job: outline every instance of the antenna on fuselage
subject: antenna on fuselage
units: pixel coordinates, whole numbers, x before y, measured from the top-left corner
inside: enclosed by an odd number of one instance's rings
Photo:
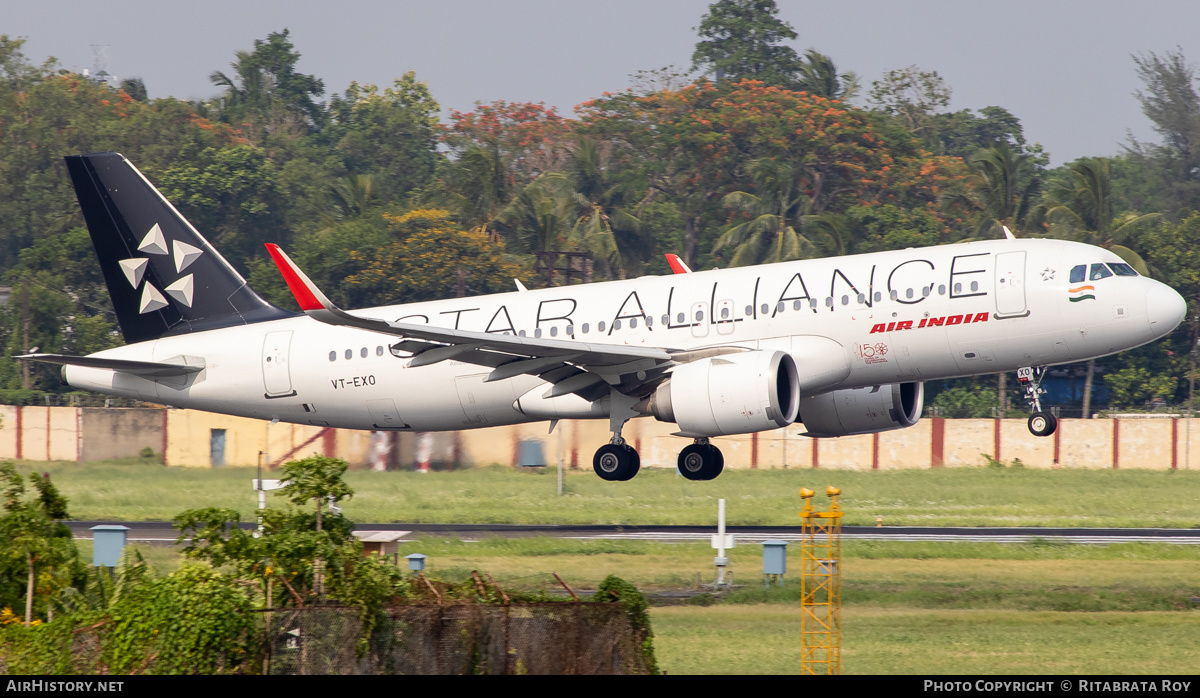
[[[1002,229],[1007,239],[1017,239],[1010,230],[1009,230],[1007,226],[1002,225]]]

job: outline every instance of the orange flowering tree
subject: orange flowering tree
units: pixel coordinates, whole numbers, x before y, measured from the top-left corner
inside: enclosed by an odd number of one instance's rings
[[[703,80],[676,91],[667,90],[640,95],[630,92],[605,97],[580,105],[581,130],[622,143],[632,159],[643,162],[647,186],[675,199],[692,227],[687,232],[696,245],[704,218],[723,226],[728,215],[716,205],[725,194],[752,187],[746,168],[749,163],[764,158],[784,160],[796,171],[805,216],[844,211],[853,206],[882,204],[936,209],[944,189],[955,184],[965,173],[960,159],[936,157],[877,129],[871,114],[827,98],[747,81],[719,86]]]

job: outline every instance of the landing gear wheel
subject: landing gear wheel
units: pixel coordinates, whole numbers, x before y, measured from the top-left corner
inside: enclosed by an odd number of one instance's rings
[[[1057,420],[1054,415],[1046,412],[1038,411],[1034,411],[1028,419],[1028,429],[1034,435],[1040,437],[1048,436],[1054,433],[1057,427]]]
[[[603,479],[609,481],[623,481],[631,479],[640,470],[640,458],[635,449],[625,444],[606,444],[597,450],[593,459],[593,466],[596,473]]]
[[[709,444],[695,444],[685,447],[680,453],[678,459],[678,470],[685,478],[695,481],[702,481],[711,480],[718,476],[723,469],[723,457],[719,449]]]

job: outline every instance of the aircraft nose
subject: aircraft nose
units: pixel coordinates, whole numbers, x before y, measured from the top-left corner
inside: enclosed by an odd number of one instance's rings
[[[1151,330],[1158,336],[1162,336],[1170,332],[1181,323],[1186,314],[1186,303],[1182,296],[1170,287],[1157,282],[1154,287],[1150,289],[1146,296],[1147,312]]]

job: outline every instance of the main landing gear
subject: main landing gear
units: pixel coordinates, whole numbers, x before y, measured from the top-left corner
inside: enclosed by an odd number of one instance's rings
[[[693,445],[685,447],[678,456],[678,470],[685,478],[695,481],[713,480],[723,471],[724,460],[721,451],[706,438],[698,438]]]
[[[600,447],[596,452],[593,459],[593,468],[597,475],[606,481],[626,481],[631,479],[640,471],[640,457],[637,451],[623,440],[619,435],[615,435],[610,443]],[[703,481],[715,479],[723,470],[724,460],[720,449],[709,443],[707,438],[699,438],[695,443],[684,448],[678,456],[678,470],[685,478],[695,481]]]
[[[1052,435],[1057,428],[1058,420],[1053,414],[1042,410],[1039,397],[1047,391],[1040,388],[1040,384],[1045,375],[1046,370],[1045,366],[1019,368],[1017,372],[1018,381],[1025,393],[1026,402],[1034,409],[1028,419],[1027,425],[1029,430],[1033,435],[1041,437]]]
[[[621,435],[624,423],[636,413],[631,409],[635,401],[624,396],[614,390],[610,402],[610,428],[613,434],[609,444],[599,447],[593,458],[593,469],[599,477],[608,481],[626,481],[632,479],[640,469],[640,458],[637,450],[625,442]],[[678,470],[686,479],[697,481],[712,480],[723,471],[724,460],[720,450],[711,444],[707,438],[696,438],[695,443],[684,448],[678,456]]]

